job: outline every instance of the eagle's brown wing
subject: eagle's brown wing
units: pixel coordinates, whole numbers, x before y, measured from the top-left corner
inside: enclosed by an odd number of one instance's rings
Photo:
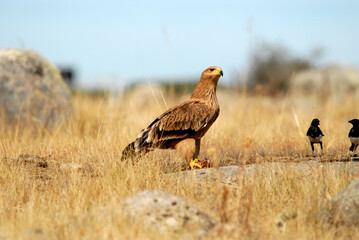
[[[191,99],[183,103],[168,110],[152,122],[147,128],[142,130],[135,141],[134,144],[135,151],[138,152],[143,148],[152,147],[157,147],[166,148],[172,142],[187,138],[200,137],[206,132],[211,124],[215,121],[219,114],[219,110],[209,106],[205,101]]]

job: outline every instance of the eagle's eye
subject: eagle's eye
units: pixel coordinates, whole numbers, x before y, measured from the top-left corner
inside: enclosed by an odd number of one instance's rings
[[[211,72],[215,70],[212,68],[208,70],[212,71]]]

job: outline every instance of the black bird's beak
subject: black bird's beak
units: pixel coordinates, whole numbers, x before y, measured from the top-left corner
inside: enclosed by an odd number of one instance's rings
[[[221,69],[220,74],[223,78],[223,70],[222,71]]]

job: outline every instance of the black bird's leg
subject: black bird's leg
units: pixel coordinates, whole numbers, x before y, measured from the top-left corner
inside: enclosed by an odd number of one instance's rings
[[[320,142],[321,152],[322,155],[323,153],[323,147],[322,142]]]
[[[312,150],[312,154],[314,157],[314,143],[312,142],[310,142]]]
[[[356,147],[354,143],[353,142],[349,149],[350,151],[354,152],[354,150]]]

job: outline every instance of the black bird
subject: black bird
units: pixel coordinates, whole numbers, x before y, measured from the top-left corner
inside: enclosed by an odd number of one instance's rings
[[[307,132],[307,135],[310,141],[311,146],[313,155],[314,155],[314,143],[319,143],[321,148],[321,153],[323,153],[322,137],[324,136],[324,135],[319,127],[320,122],[319,119],[315,118],[316,119],[313,119],[309,128]]]
[[[352,144],[350,148],[348,149],[351,151],[354,153],[355,153],[357,146],[358,148],[359,142],[359,120],[357,119],[353,119],[349,121],[353,126],[350,131],[348,135]]]

